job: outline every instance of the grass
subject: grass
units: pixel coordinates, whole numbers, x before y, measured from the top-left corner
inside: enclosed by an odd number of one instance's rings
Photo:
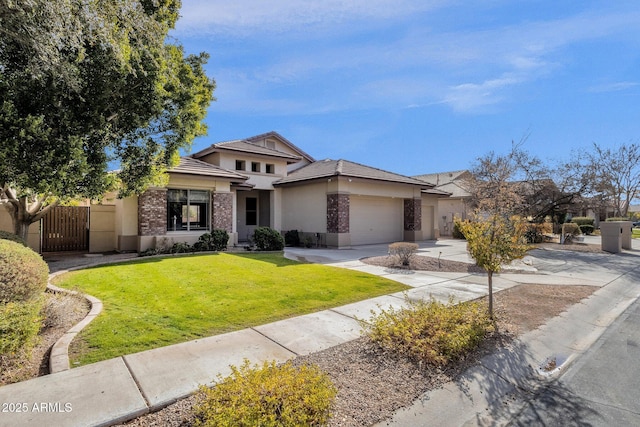
[[[365,273],[322,265],[302,263],[286,259],[280,254],[221,254],[214,254],[159,258],[152,258],[91,268],[68,273],[57,278],[56,285],[81,291],[99,298],[104,303],[104,310],[73,342],[71,350],[72,364],[85,364],[172,344],[246,328],[407,289],[405,285]]]
[[[634,228],[636,227],[632,228],[632,238],[640,238],[640,228]]]

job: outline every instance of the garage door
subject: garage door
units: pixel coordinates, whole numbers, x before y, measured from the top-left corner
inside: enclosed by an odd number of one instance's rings
[[[390,198],[376,197],[351,196],[350,203],[350,233],[352,245],[357,245],[394,242],[403,240],[403,229],[404,225],[403,216],[403,200]]]

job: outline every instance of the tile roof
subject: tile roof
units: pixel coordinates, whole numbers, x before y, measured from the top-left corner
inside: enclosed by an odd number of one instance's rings
[[[299,156],[269,148],[260,146],[241,140],[235,140],[233,141],[227,141],[214,144],[210,147],[226,150],[250,153],[251,154],[258,154],[273,157],[278,157],[290,160],[297,161],[303,159]]]
[[[345,160],[336,160],[326,159],[309,164],[291,173],[273,184],[283,184],[310,180],[335,176],[343,176],[376,180],[422,186],[430,189],[433,185],[413,178],[353,162]]]
[[[167,172],[172,173],[216,177],[229,179],[235,182],[240,181],[244,181],[248,179],[248,177],[240,174],[193,158],[189,156],[185,157],[181,157],[178,165]]]
[[[248,142],[256,142],[264,139],[271,138],[279,139],[283,143],[288,146],[292,149],[297,152],[304,158],[310,162],[314,162],[315,160],[314,158],[305,152],[286,138],[274,131],[269,132],[265,133],[244,139]]]
[[[414,178],[434,184],[436,189],[446,192],[453,198],[460,198],[469,197],[470,194],[465,187],[465,176],[469,173],[466,169],[457,171],[434,173],[414,176]]]

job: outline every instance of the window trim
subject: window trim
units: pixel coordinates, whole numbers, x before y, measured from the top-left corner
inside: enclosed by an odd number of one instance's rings
[[[166,215],[167,217],[166,232],[206,232],[211,230],[211,192],[207,190],[193,189],[168,188],[167,192]],[[196,208],[198,211],[198,216],[202,213],[202,209],[204,206],[205,223],[205,227],[192,227],[192,223],[188,217],[185,223],[183,219],[182,224],[186,224],[186,228],[177,228],[171,220],[170,211],[171,213],[170,204],[172,203],[180,204],[180,210],[182,214],[186,210],[188,216],[192,212],[192,208]],[[186,191],[186,201],[180,200],[176,202],[170,200],[169,194],[171,191],[180,192]],[[205,195],[205,201],[193,200],[191,196],[192,191],[206,194]]]

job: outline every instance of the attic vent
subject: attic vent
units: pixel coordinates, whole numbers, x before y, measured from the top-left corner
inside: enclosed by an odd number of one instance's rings
[[[274,140],[267,140],[266,139],[265,144],[266,147],[271,149],[275,149],[276,144]]]

